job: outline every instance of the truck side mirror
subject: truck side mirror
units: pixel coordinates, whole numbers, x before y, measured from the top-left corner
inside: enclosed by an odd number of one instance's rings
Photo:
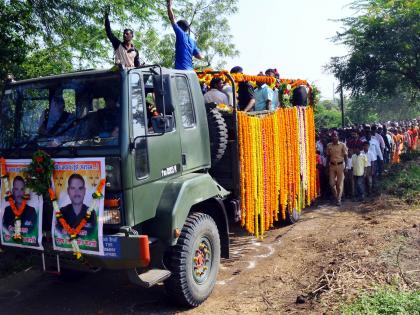
[[[155,92],[155,102],[158,113],[162,114],[164,113],[170,115],[172,114],[174,110],[173,103],[171,95],[171,84],[170,75],[164,74],[166,75],[153,75],[153,84]]]

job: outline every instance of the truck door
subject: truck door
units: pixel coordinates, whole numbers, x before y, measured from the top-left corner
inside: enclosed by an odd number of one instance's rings
[[[175,74],[173,78],[175,88],[174,99],[176,110],[181,119],[177,120],[181,122],[179,127],[181,140],[182,166],[183,172],[197,170],[210,165],[210,160],[208,133],[207,118],[204,106],[204,101],[199,83],[195,74],[191,77],[187,74]]]
[[[135,224],[137,224],[154,217],[166,180],[171,177],[180,175],[181,169],[181,157],[180,134],[178,128],[174,125],[174,129],[168,130],[163,134],[153,129],[151,111],[155,106],[155,91],[151,74],[131,71],[130,76],[130,101],[132,129],[132,138],[134,141],[133,149],[130,154],[133,161],[133,170],[132,174],[133,180],[133,198],[134,218]],[[167,111],[166,115],[174,115],[175,113]]]

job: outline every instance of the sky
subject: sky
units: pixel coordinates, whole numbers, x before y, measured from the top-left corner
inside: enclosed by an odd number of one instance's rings
[[[296,79],[305,79],[314,84],[320,89],[322,99],[333,99],[333,85],[337,87],[337,82],[334,77],[323,70],[323,66],[329,62],[330,57],[348,54],[346,47],[332,43],[330,39],[342,28],[342,24],[331,20],[351,16],[354,12],[347,6],[351,0],[297,0],[293,1],[279,0],[238,0],[239,11],[229,18],[233,42],[240,53],[239,57],[227,61],[227,69],[240,64],[246,74],[256,74],[260,71],[264,71],[268,68],[277,68],[281,78]]]

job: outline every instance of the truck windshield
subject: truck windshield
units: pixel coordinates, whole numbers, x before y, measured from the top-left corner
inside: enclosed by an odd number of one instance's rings
[[[41,82],[12,85],[5,90],[1,103],[0,130],[0,149],[23,148],[34,146],[38,147],[118,145],[121,116],[120,101],[121,80],[119,73],[85,76],[77,78],[63,78],[51,79]]]

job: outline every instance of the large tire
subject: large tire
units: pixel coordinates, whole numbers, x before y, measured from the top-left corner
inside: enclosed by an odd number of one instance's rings
[[[212,165],[214,165],[221,160],[227,148],[228,136],[227,126],[225,120],[217,108],[209,109],[207,115],[208,122],[210,142],[210,146],[211,158]]]
[[[171,299],[176,303],[183,306],[191,307],[195,307],[205,301],[212,291],[215,285],[220,262],[220,239],[217,227],[214,221],[209,215],[199,212],[190,214],[186,221],[176,245],[171,250],[167,258],[167,267],[172,273],[171,277],[165,281],[166,290]]]

